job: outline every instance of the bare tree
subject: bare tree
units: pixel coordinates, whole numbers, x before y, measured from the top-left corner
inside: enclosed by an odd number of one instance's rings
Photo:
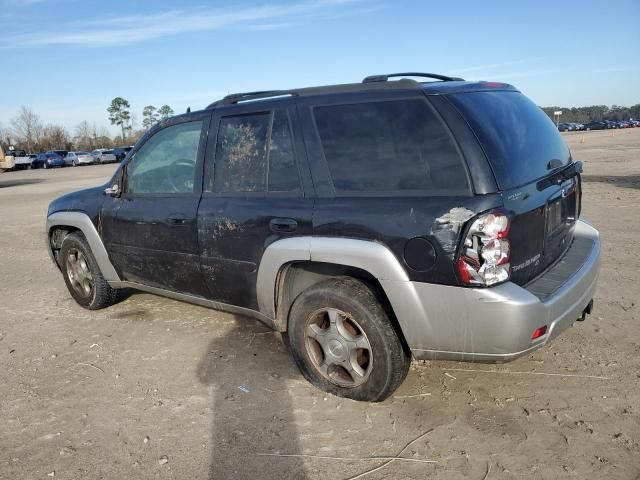
[[[70,135],[64,127],[58,125],[48,124],[43,129],[43,133],[42,140],[40,145],[43,150],[63,149],[67,149],[71,146]]]
[[[88,121],[83,120],[76,126],[75,133],[75,142],[78,148],[82,150],[91,150],[93,147],[93,135],[94,131]]]
[[[15,135],[18,142],[23,142],[29,152],[32,152],[35,145],[39,140],[42,134],[42,124],[38,115],[32,110],[26,106],[22,106],[17,116],[12,120],[12,124]]]
[[[12,138],[11,132],[9,128],[4,126],[1,122],[0,125],[0,145],[3,145],[6,149],[11,143],[11,136]]]

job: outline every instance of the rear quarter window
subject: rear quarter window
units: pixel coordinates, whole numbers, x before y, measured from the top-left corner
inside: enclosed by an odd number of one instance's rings
[[[571,158],[569,150],[553,122],[538,106],[518,91],[483,91],[453,94],[448,97],[466,119],[478,138],[488,158],[500,188],[506,190],[518,187],[550,174],[549,164],[550,160],[559,160],[562,166],[566,166]]]
[[[391,193],[467,194],[470,190],[466,170],[457,148],[450,134],[424,98],[368,102],[314,107],[314,116],[329,171],[337,194],[364,193],[380,194]]]

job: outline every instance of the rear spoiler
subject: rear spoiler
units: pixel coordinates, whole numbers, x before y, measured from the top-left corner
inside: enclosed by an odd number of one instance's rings
[[[555,185],[560,185],[565,181],[583,172],[583,161],[576,161],[578,162],[573,162],[564,168],[545,178],[537,183],[537,190],[540,191],[544,190],[550,186]]]

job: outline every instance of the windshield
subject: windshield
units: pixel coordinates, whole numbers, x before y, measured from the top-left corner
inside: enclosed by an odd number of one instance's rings
[[[567,165],[571,159],[569,150],[550,118],[537,106],[520,92],[508,91],[484,91],[455,94],[448,96],[465,117],[477,136],[489,160],[500,188],[506,190],[526,184],[550,174],[549,164],[550,160],[560,160],[558,167]]]

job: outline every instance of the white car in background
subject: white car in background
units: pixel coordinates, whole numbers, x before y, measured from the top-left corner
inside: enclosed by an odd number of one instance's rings
[[[95,163],[95,158],[91,153],[82,151],[72,151],[67,153],[67,154],[64,158],[65,165],[79,166],[80,165],[90,165]]]
[[[116,157],[113,150],[107,149],[94,149],[91,153],[94,157],[97,163],[107,163],[116,162]]]
[[[2,154],[0,149],[0,171],[23,169],[31,168],[32,159],[24,150],[11,148],[3,154]]]

